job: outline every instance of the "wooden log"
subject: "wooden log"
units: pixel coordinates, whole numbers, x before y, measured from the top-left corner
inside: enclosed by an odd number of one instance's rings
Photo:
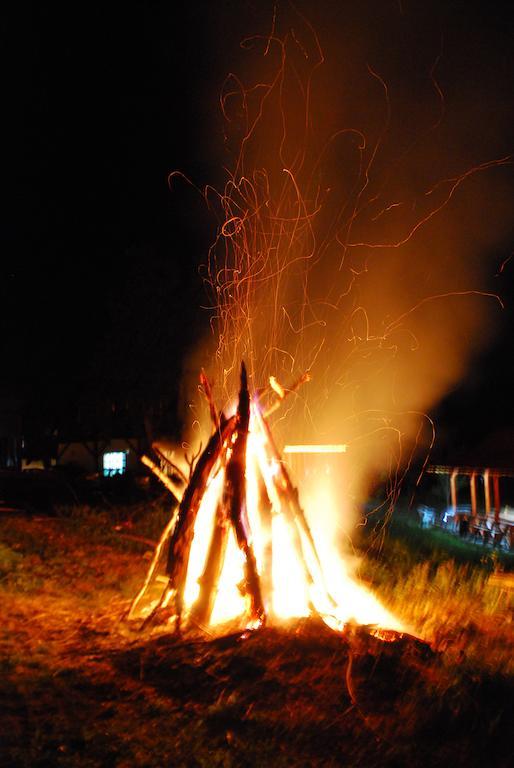
[[[128,619],[132,618],[141,600],[154,579],[164,546],[168,539],[173,534],[178,517],[178,506],[165,528],[157,545],[143,585],[138,593],[135,597],[131,605],[127,614]],[[150,614],[153,615],[156,609]],[[168,579],[166,579],[166,584],[168,583]]]
[[[179,507],[177,522],[170,541],[168,556],[167,571],[169,578],[169,588],[174,590],[174,601],[179,627],[183,609],[185,587],[189,557],[194,531],[194,526],[199,508],[210,476],[216,464],[226,449],[236,423],[236,417],[234,416],[220,423],[220,429],[213,434],[206,447],[198,460]]]
[[[224,563],[229,530],[227,517],[224,505],[220,502],[217,506],[209,548],[203,572],[199,580],[200,586],[200,594],[191,611],[191,620],[201,625],[207,625],[210,621],[218,590],[218,586]]]
[[[202,370],[200,376],[200,381],[203,392],[206,399],[209,405],[210,416],[215,430],[219,429],[219,425],[220,423],[218,413],[215,405],[214,400],[212,393],[212,389],[209,381],[203,369]]]
[[[298,491],[292,482],[287,469],[276,446],[271,430],[264,415],[257,405],[255,409],[266,438],[266,444],[272,456],[279,468],[279,474],[275,481],[277,490],[284,500],[285,506],[292,514],[296,526],[300,535],[300,546],[303,551],[303,542],[306,542],[319,574],[319,578],[328,601],[332,607],[337,606],[336,602],[330,593],[326,584],[322,567],[313,537],[304,512],[300,504]],[[301,560],[311,575],[311,582],[316,580],[309,565],[307,557],[303,556]]]
[[[174,475],[178,477],[183,485],[187,485],[188,481],[187,477],[181,469],[165,454],[160,445],[157,441],[154,441],[151,446],[153,451],[158,457],[161,461],[165,463],[171,470]]]
[[[264,540],[262,573],[261,578],[262,591],[267,612],[270,613],[273,609],[273,557],[272,534],[272,518],[273,512],[272,503],[269,496],[263,475],[256,461],[256,468],[258,480],[258,505],[261,524],[262,535]]]
[[[250,414],[250,398],[248,388],[246,369],[242,362],[241,371],[241,385],[239,397],[236,426],[234,430],[235,438],[232,445],[232,451],[227,463],[223,503],[226,507],[232,525],[235,533],[237,544],[245,556],[244,579],[244,590],[250,601],[250,615],[252,620],[261,624],[265,619],[265,612],[261,590],[260,580],[253,548],[247,534],[249,529],[246,504],[246,453]]]
[[[204,625],[209,624],[217,595],[219,581],[223,568],[228,538],[228,522],[226,510],[221,500],[217,504],[208,552],[203,572],[199,579],[200,589],[199,595],[191,610],[191,620],[197,624]],[[210,416],[215,430],[219,429],[219,419],[212,392],[212,388],[203,368],[200,375],[200,381],[203,393],[209,405]]]
[[[303,384],[310,381],[311,379],[310,373],[307,371],[300,376],[290,387],[283,387],[278,383],[274,377],[270,377],[270,386],[277,396],[277,398],[266,410],[264,416],[267,418],[280,408],[283,401],[290,395],[298,391]]]
[[[177,504],[180,502],[180,495],[175,485],[163,471],[146,455],[141,455],[141,462],[151,470],[152,472],[168,490]]]
[[[287,523],[291,538],[292,543],[299,562],[302,568],[304,578],[309,590],[314,584],[314,579],[305,557],[305,554],[303,549],[301,536],[295,518],[294,511],[291,505],[291,501],[286,491],[280,481],[280,476],[274,478],[275,489],[279,500],[281,510]],[[310,611],[316,612],[309,593],[308,598]]]

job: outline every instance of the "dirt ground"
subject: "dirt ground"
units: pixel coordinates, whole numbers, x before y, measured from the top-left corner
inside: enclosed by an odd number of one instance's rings
[[[369,628],[350,627],[342,637],[312,618],[248,634],[236,633],[217,638],[201,637],[141,636],[120,621],[147,568],[147,545],[121,536],[108,517],[91,513],[78,516],[36,519],[10,515],[0,519],[0,595],[3,607],[0,634],[0,766],[81,766],[339,766],[512,766],[514,743],[511,736],[514,686],[511,676],[472,667],[409,636],[380,639]]]

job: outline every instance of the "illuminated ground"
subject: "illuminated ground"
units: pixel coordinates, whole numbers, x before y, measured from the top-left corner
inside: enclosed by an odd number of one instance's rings
[[[84,511],[70,517],[31,519],[7,516],[0,520],[0,585],[3,617],[0,632],[1,700],[0,766],[299,766],[508,765],[512,742],[509,730],[514,681],[496,668],[473,666],[450,652],[434,653],[428,646],[408,638],[396,643],[383,643],[364,630],[353,630],[343,639],[316,622],[295,622],[286,629],[267,629],[241,642],[238,635],[210,641],[174,640],[165,636],[146,638],[129,633],[117,621],[146,570],[145,543],[121,537],[108,516]],[[133,528],[122,530],[132,536],[149,536],[148,521],[136,517]]]

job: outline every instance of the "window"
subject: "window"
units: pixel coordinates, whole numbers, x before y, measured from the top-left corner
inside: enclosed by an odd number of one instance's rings
[[[113,451],[104,453],[103,458],[103,475],[106,477],[125,473],[127,456],[125,451]]]

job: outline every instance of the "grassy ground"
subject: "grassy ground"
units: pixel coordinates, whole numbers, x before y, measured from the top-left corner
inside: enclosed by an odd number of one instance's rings
[[[371,551],[361,566],[388,604],[427,633],[435,649],[409,638],[386,644],[362,628],[350,627],[343,638],[313,620],[258,632],[242,641],[239,634],[217,639],[146,637],[133,633],[120,620],[146,571],[149,547],[142,539],[156,539],[167,513],[155,506],[150,515],[138,510],[94,511],[82,508],[54,518],[3,517],[0,521],[0,596],[3,614],[0,629],[0,766],[6,766],[206,766],[350,766],[508,766],[512,755],[509,723],[514,686],[508,659],[512,654],[512,605],[503,594],[489,592],[485,567],[450,564],[441,558],[433,566],[420,559],[404,569],[407,544],[399,538],[386,542],[380,559]],[[456,640],[454,628],[471,623],[475,634]],[[481,644],[491,649],[501,636],[502,644],[494,658],[477,652]]]
[[[514,568],[514,555],[510,553],[498,553],[491,549],[471,543],[440,529],[422,530],[412,518],[406,515],[397,515],[387,527],[385,537],[377,540],[369,536],[363,543],[367,545],[367,557],[362,561],[361,573],[390,608],[436,648],[471,667],[514,675],[514,580],[511,575]]]

